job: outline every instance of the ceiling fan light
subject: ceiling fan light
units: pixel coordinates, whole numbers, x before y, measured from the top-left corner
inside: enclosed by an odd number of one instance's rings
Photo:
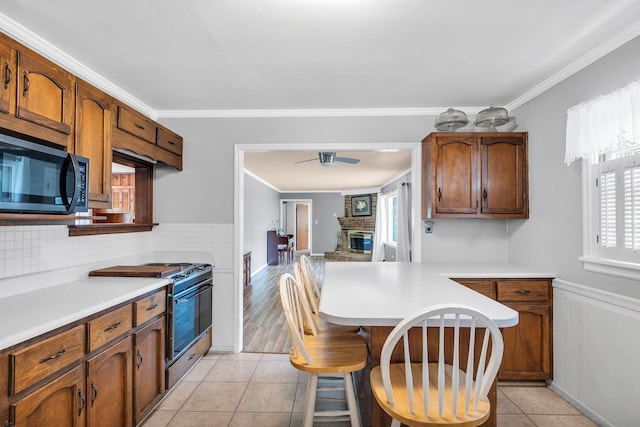
[[[320,162],[322,166],[328,167],[333,165],[336,153],[334,152],[319,152],[318,154]]]

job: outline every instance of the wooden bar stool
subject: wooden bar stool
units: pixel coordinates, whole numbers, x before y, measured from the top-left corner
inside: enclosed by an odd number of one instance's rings
[[[440,305],[426,308],[406,318],[391,331],[383,346],[379,365],[372,369],[370,379],[373,395],[382,409],[393,418],[392,427],[399,427],[401,423],[416,427],[421,426],[478,426],[488,419],[491,409],[487,395],[497,374],[503,355],[503,340],[499,329],[494,322],[473,308],[461,305],[449,306]],[[421,363],[411,363],[409,339],[409,329],[416,327],[412,332],[422,334]],[[403,354],[404,363],[391,363],[392,353],[401,339],[404,345],[396,351]],[[438,333],[438,348],[427,347],[428,333]],[[468,346],[461,346],[461,336],[468,334]],[[452,354],[453,364],[445,364],[445,354]],[[470,327],[461,328],[461,320]],[[453,330],[453,335],[445,333],[445,329]],[[487,363],[487,355],[490,350],[490,356]]]
[[[302,288],[291,274],[282,274],[280,281],[280,296],[286,321],[290,332],[292,347],[289,354],[291,363],[295,368],[308,373],[307,385],[304,408],[303,423],[304,427],[312,427],[315,416],[325,421],[329,417],[336,417],[336,421],[350,421],[352,426],[361,426],[358,406],[353,378],[353,373],[362,369],[366,366],[367,358],[367,348],[364,340],[360,335],[352,333],[322,334],[307,335],[304,331],[304,321],[310,322],[311,312]],[[318,385],[318,376],[323,374],[340,375],[348,410],[316,411],[315,405],[318,391],[323,391]]]
[[[328,322],[320,318],[318,309],[319,301],[319,289],[315,275],[307,257],[301,254],[301,263],[294,263],[294,276],[298,284],[301,288],[308,301],[311,312],[311,319],[316,332],[319,333],[326,333],[347,332],[356,333],[360,331],[360,326],[339,325]],[[311,333],[309,325],[305,325],[305,333]],[[306,261],[307,268],[304,267]],[[317,293],[313,290],[317,288]]]

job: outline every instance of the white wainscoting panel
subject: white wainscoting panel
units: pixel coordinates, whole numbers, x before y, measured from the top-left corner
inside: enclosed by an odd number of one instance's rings
[[[553,283],[554,289],[554,379],[552,388],[600,425],[623,426],[640,426],[640,301],[556,278]]]

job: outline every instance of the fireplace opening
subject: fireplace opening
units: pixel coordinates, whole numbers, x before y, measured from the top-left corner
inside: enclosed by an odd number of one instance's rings
[[[370,254],[372,250],[373,232],[354,230],[348,230],[347,233],[348,250],[352,252]]]

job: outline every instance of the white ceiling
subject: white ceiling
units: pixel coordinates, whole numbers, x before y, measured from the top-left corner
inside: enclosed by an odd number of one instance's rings
[[[253,175],[267,182],[277,190],[283,192],[342,191],[379,188],[409,171],[411,164],[411,152],[407,150],[379,151],[336,151],[336,157],[356,158],[361,161],[357,164],[353,164],[337,161],[330,167],[322,166],[318,159],[318,151],[286,151],[248,152],[244,154],[245,168]],[[309,159],[316,160],[300,163],[296,163]]]
[[[1,0],[0,5],[0,29],[152,117],[307,116],[346,115],[413,115],[436,114],[452,106],[473,114],[491,104],[512,109],[634,37],[640,34],[640,0],[209,0],[120,0],[98,1],[76,0]]]

